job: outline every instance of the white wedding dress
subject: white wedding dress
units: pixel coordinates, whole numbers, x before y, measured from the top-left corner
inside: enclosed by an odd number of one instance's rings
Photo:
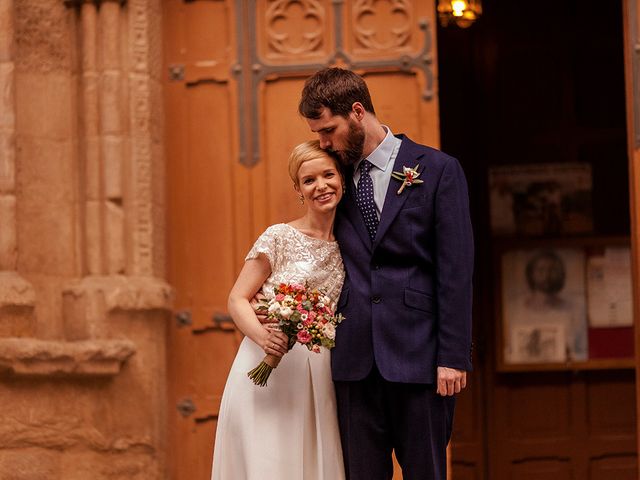
[[[320,353],[313,353],[298,343],[283,357],[278,367],[273,370],[265,387],[255,386],[246,374],[261,362],[266,353],[246,336],[241,344],[227,380],[220,409],[214,449],[212,480],[344,480],[343,460],[337,421],[335,396],[330,367],[330,351],[323,347]],[[270,227],[260,236],[245,259],[253,259],[262,253],[269,259],[272,272],[262,288],[262,293],[270,299],[274,296],[273,287],[281,283],[305,283],[321,290],[335,302],[339,296],[344,278],[344,270],[337,243],[309,237],[288,224],[278,224]]]

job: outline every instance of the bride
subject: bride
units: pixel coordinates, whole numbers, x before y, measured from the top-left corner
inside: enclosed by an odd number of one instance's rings
[[[332,235],[336,208],[343,194],[343,180],[336,160],[320,148],[317,140],[296,146],[289,157],[289,172],[301,202],[306,205],[305,215],[287,224],[277,224],[270,227],[259,237],[245,259],[245,263],[229,295],[228,307],[235,324],[245,335],[233,364],[225,387],[218,422],[213,460],[212,480],[344,480],[343,461],[337,419],[334,389],[331,377],[329,350],[322,348],[320,353],[314,353],[298,343],[288,352],[286,334],[260,324],[249,301],[260,291],[267,298],[273,298],[273,287],[281,283],[308,283],[310,287],[320,289],[336,303],[345,277],[338,244]],[[279,365],[271,374],[266,387],[255,386],[246,374],[261,362],[266,354],[282,357]]]

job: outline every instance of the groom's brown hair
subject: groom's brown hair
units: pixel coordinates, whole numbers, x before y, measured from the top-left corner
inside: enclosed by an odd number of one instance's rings
[[[366,111],[375,115],[375,111],[373,106],[368,88],[362,77],[351,71],[335,67],[322,69],[306,80],[302,93],[298,109],[300,114],[305,118],[316,119],[320,117],[322,109],[326,106],[332,114],[347,117],[352,110],[352,106],[356,102],[361,103]]]

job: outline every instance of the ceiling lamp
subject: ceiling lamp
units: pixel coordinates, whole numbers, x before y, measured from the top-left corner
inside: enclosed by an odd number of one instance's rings
[[[466,28],[470,26],[482,13],[482,9],[481,0],[438,0],[437,12],[441,25],[445,27],[449,25],[453,22],[459,27]]]

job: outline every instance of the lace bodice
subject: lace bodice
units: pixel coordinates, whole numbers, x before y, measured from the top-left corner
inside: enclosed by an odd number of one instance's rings
[[[272,273],[263,285],[262,292],[266,297],[270,298],[274,297],[273,288],[281,283],[303,283],[307,281],[310,287],[319,289],[331,298],[335,305],[340,294],[344,280],[344,270],[342,260],[337,242],[324,240],[311,237],[291,226],[286,224],[277,224],[269,227],[257,240],[247,255],[245,260],[257,258],[260,253],[264,254],[270,262]]]

